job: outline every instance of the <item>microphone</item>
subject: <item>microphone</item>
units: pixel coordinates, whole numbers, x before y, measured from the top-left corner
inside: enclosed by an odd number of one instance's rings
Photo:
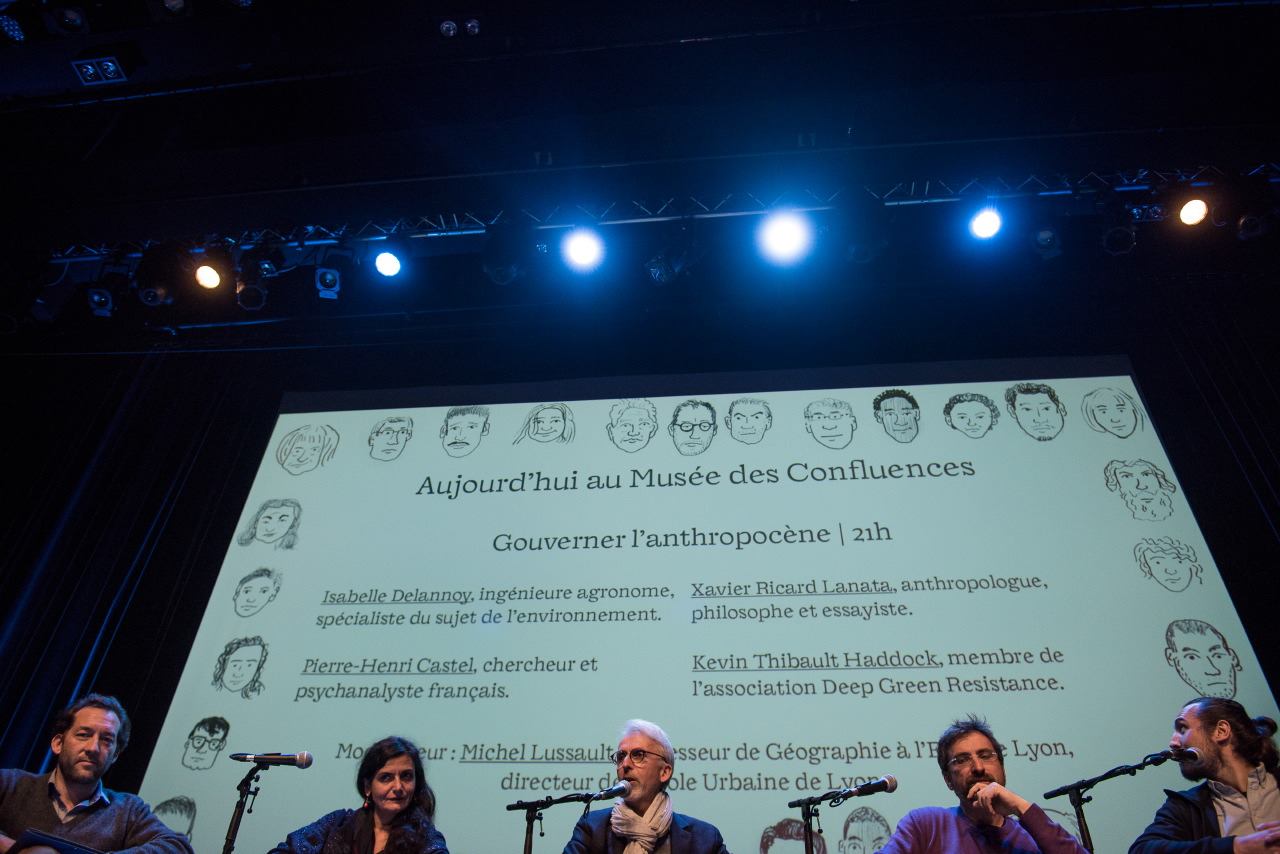
[[[835,797],[842,800],[852,797],[861,797],[883,792],[895,792],[898,784],[896,778],[892,775],[887,774],[880,778],[852,788],[846,788],[840,789]]]
[[[232,753],[229,758],[235,761],[261,764],[271,766],[293,766],[302,769],[309,768],[313,763],[313,755],[307,751],[301,751],[296,754],[270,753],[261,754],[239,753]]]
[[[622,780],[610,787],[589,796],[589,801],[593,801],[607,799],[615,797],[625,797],[629,794],[631,787],[630,781]]]
[[[1156,761],[1152,764],[1160,764],[1168,760],[1172,760],[1179,763],[1185,762],[1196,761],[1200,758],[1199,752],[1194,748],[1170,748],[1151,755]]]

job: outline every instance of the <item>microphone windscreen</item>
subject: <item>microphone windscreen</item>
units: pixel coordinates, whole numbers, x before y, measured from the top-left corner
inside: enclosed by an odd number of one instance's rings
[[[886,783],[886,787],[885,791],[891,793],[896,791],[898,784],[895,776],[887,774],[883,776]]]
[[[298,768],[303,769],[309,768],[313,763],[313,757],[311,753],[307,751],[300,751],[296,756],[296,763]]]

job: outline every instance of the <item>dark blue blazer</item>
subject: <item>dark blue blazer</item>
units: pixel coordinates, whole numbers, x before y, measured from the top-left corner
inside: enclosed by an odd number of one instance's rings
[[[564,849],[564,854],[622,854],[627,840],[613,835],[610,828],[611,809],[601,809],[589,813],[577,822],[572,837]],[[671,854],[729,854],[719,830],[711,824],[686,815],[675,813],[669,835],[671,842]]]

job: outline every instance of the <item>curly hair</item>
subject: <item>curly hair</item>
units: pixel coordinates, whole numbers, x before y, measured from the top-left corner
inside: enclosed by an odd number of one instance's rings
[[[264,687],[260,677],[268,656],[268,647],[261,636],[254,636],[234,639],[228,642],[218,657],[213,675],[212,683],[214,687],[224,687],[222,683],[230,656],[239,649],[252,646],[261,646],[262,654],[252,678],[244,687],[237,692],[245,699],[251,699],[262,691]]]

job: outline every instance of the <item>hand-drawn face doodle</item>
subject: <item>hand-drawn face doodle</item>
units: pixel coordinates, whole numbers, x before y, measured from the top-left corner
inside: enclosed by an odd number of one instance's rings
[[[779,822],[764,829],[760,841],[760,854],[802,854],[805,850],[804,841],[804,823],[794,818],[784,818]],[[818,854],[826,854],[826,841],[820,834],[814,834],[814,851]]]
[[[737,441],[747,444],[758,444],[772,425],[772,413],[766,401],[756,398],[740,398],[731,403],[725,422],[731,437]]]
[[[653,403],[647,399],[622,399],[613,404],[610,410],[610,421],[606,426],[606,434],[615,447],[627,453],[633,453],[646,447],[657,431],[659,422],[657,410]]]
[[[192,798],[179,795],[167,799],[159,803],[154,807],[153,811],[168,827],[189,839],[193,833],[196,814],[196,804]]]
[[[281,576],[279,572],[265,567],[260,567],[240,580],[233,595],[233,603],[236,614],[241,617],[247,617],[255,615],[276,598],[280,588]]]
[[[267,659],[267,646],[260,636],[234,639],[227,643],[215,666],[212,683],[215,688],[227,690],[249,700],[261,692],[264,686],[260,678],[262,669]]]
[[[846,401],[829,398],[824,398],[808,404],[804,411],[805,429],[817,442],[825,447],[837,450],[843,449],[851,443],[857,424],[851,405]]]
[[[889,389],[880,393],[873,401],[874,417],[882,426],[889,437],[900,443],[909,443],[918,436],[920,409],[915,397],[903,389]]]
[[[973,439],[982,438],[990,432],[998,421],[999,413],[995,403],[987,396],[977,393],[960,393],[952,396],[944,406],[943,412],[944,420],[949,427]]]
[[[1103,387],[1094,390],[1085,395],[1082,402],[1082,414],[1087,425],[1096,432],[1110,434],[1120,438],[1127,438],[1137,431],[1144,429],[1144,417],[1141,409],[1131,395],[1119,388]]]
[[[269,499],[262,504],[251,522],[238,536],[237,541],[243,547],[255,542],[274,545],[276,549],[292,549],[296,543],[302,508],[297,500],[287,499]]]
[[[678,452],[684,456],[691,456],[703,453],[710,445],[717,431],[716,414],[714,407],[708,402],[691,399],[678,405],[673,412],[672,420],[668,427],[668,431]]]
[[[401,455],[413,434],[413,419],[406,416],[392,416],[381,420],[374,426],[369,435],[368,440],[370,458],[379,461],[394,461]]]
[[[335,429],[328,425],[304,425],[289,432],[282,439],[276,450],[276,459],[286,472],[296,476],[314,470],[330,461],[336,452],[339,441],[339,435]]]
[[[1166,644],[1165,655],[1167,663],[1172,666],[1183,681],[1201,696],[1233,699],[1236,691],[1236,674],[1241,668],[1237,655],[1229,646],[1224,636],[1209,623],[1196,619],[1180,619],[1170,623],[1166,631]]]
[[[467,456],[479,447],[482,440],[489,432],[489,408],[482,406],[465,406],[448,409],[440,431],[440,436],[443,448],[450,457],[459,458]]]
[[[513,444],[517,444],[527,438],[539,443],[567,443],[573,440],[575,432],[573,414],[565,403],[549,403],[536,406],[529,412],[523,425]]]
[[[1104,468],[1104,481],[1108,490],[1119,493],[1135,519],[1147,521],[1160,521],[1168,518],[1173,512],[1172,496],[1177,488],[1160,468],[1152,463],[1140,459],[1129,461],[1111,460]]]
[[[211,767],[225,746],[230,727],[229,723],[222,717],[212,716],[198,721],[192,728],[184,745],[184,751],[181,761],[183,766],[193,770],[205,770]]]
[[[1134,557],[1141,571],[1172,592],[1180,592],[1187,589],[1193,581],[1201,583],[1202,568],[1199,564],[1194,549],[1171,537],[1143,538],[1134,548]]]
[[[1066,408],[1060,401],[1056,393],[1050,386],[1040,383],[1018,383],[1008,388],[1004,394],[1008,411],[1025,433],[1038,441],[1050,441],[1062,431],[1065,423]]]
[[[839,854],[875,854],[887,843],[891,833],[887,820],[876,810],[866,807],[857,807],[845,818],[843,838],[839,845]]]

